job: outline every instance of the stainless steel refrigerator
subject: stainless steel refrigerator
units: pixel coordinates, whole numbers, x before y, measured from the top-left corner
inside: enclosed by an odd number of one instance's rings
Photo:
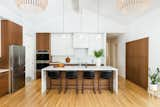
[[[9,47],[9,65],[10,69],[9,78],[9,92],[12,93],[24,87],[25,85],[25,47],[17,45],[12,45],[10,46]]]

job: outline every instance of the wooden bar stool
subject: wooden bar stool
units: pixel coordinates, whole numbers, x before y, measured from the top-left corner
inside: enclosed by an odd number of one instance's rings
[[[78,71],[66,71],[65,76],[65,92],[63,93],[66,93],[68,89],[68,86],[75,86],[76,92],[77,95],[78,93]],[[75,80],[76,84],[68,84],[68,80]]]
[[[108,89],[109,86],[109,89],[113,91],[113,71],[102,71],[100,72],[100,75],[98,79],[98,89],[100,94],[101,93],[101,90],[102,88],[101,87],[102,85],[101,85],[101,80],[106,80],[106,82],[108,82],[108,86],[106,86],[106,89]],[[109,80],[107,81],[107,80]],[[108,81],[109,81],[109,82]]]
[[[82,94],[84,91],[84,86],[92,86],[93,88],[93,92],[96,93],[95,89],[95,85],[94,81],[95,77],[95,72],[93,71],[85,71],[83,72],[82,85]],[[92,85],[86,85],[84,84],[85,80],[92,80]]]
[[[48,76],[50,83],[50,89],[54,88],[52,87],[54,86],[58,86],[59,92],[60,93],[62,89],[62,83],[61,76],[61,72],[59,71],[48,71]],[[58,83],[54,84],[53,82],[52,84],[52,80],[58,80]]]

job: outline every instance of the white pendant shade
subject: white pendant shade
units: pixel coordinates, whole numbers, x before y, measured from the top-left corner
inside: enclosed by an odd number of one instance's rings
[[[125,14],[133,13],[137,13],[145,11],[149,6],[150,0],[118,0],[117,4],[119,9],[121,10],[119,11],[121,11]]]
[[[23,11],[32,12],[39,12],[43,11],[47,8],[48,2],[48,0],[16,0],[17,7],[23,10]]]

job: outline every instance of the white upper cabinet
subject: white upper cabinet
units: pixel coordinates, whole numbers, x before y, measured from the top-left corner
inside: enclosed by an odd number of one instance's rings
[[[42,14],[39,14],[41,20],[42,19],[46,21],[41,21],[40,24],[39,28],[38,26],[38,31],[41,32],[52,32],[50,31],[55,32],[63,32],[63,0],[50,0],[46,11]]]
[[[54,19],[55,23],[55,25],[54,24],[54,23],[50,23],[54,25],[51,25],[56,27],[54,28],[56,28],[55,32],[63,32],[63,14],[64,10],[63,12],[64,9],[63,4],[63,0],[54,0],[50,2],[56,3],[55,4],[55,10],[53,10],[51,9],[51,10],[53,14],[54,16],[55,14],[55,18],[51,20],[53,21]],[[51,5],[52,7],[51,8],[53,8],[53,4]]]
[[[89,40],[88,49],[88,53],[89,55],[93,55],[93,53],[95,50],[104,49],[104,39],[105,39],[103,35],[101,34],[91,34],[93,35],[89,35],[88,42]]]
[[[84,10],[82,11],[81,22],[81,31],[84,32],[90,32],[95,33],[99,32],[97,31],[98,27],[98,23],[96,22],[98,22],[97,18],[97,14],[94,12],[88,10]]]
[[[56,25],[56,32],[62,32],[66,33],[71,32],[84,32],[97,33],[99,30],[99,13],[100,9],[98,5],[97,6],[98,0],[94,0],[94,2],[89,8],[86,4],[86,2],[90,3],[91,0],[89,1],[84,0],[80,1],[79,2],[79,11],[75,10],[76,4],[77,3],[73,1],[75,0],[53,0],[56,1],[56,9],[52,11],[54,12],[55,15],[56,21],[55,27]],[[55,13],[54,11],[56,10],[56,12]]]
[[[57,56],[55,55],[60,56],[70,56],[74,54],[73,45],[73,41],[72,34],[52,34],[51,39],[51,53],[52,57],[53,55]]]
[[[81,32],[86,32],[97,33],[98,31],[98,3],[97,5],[98,1],[99,0],[80,0],[80,7],[82,8],[81,15]]]
[[[74,9],[74,5],[75,5],[73,1],[74,0],[64,0],[64,32],[80,32],[80,16],[79,12]]]
[[[73,47],[76,48],[88,48],[88,35],[82,34],[74,34],[73,39]]]

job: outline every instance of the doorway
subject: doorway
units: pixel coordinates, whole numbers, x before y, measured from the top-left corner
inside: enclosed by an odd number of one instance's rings
[[[108,33],[107,36],[107,42],[106,40],[107,44],[107,55],[106,59],[107,57],[106,62],[109,67],[110,66],[117,68],[118,66],[118,38],[119,34],[113,33]]]

